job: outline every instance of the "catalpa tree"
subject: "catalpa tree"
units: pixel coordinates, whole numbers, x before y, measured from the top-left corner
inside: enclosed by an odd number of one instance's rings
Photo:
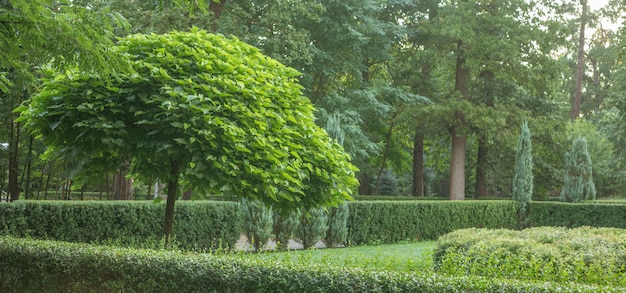
[[[158,178],[167,183],[167,199],[164,228],[166,239],[171,235],[174,206],[180,182],[198,192],[219,193],[225,190],[253,200],[260,200],[279,209],[287,210],[325,205],[334,206],[349,199],[358,182],[354,176],[355,168],[340,145],[330,139],[322,129],[314,124],[313,105],[302,93],[296,79],[299,73],[262,54],[259,50],[236,39],[212,34],[195,28],[188,32],[173,32],[161,35],[132,35],[120,40],[114,50],[128,59],[134,71],[105,81],[100,76],[79,72],[50,72],[40,92],[32,97],[28,105],[21,107],[20,121],[47,145],[49,154],[80,163],[82,168],[78,174],[112,170],[123,164],[130,164],[130,173],[144,178]]]

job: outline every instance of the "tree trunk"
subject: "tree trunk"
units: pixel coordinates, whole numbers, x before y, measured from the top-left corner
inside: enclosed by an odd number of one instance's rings
[[[28,199],[27,200],[31,198],[31,175],[32,155],[32,151],[34,139],[34,135],[30,135],[29,138],[28,152],[27,159],[26,173],[25,186],[25,199]]]
[[[486,139],[483,135],[479,138],[479,142],[477,158],[476,173],[475,189],[474,198],[477,199],[481,196],[486,196],[488,192],[487,187],[487,170],[488,164],[487,160],[488,156],[488,147]]]
[[[391,145],[392,132],[394,127],[394,124],[393,119],[394,121],[397,115],[398,114],[394,114],[394,115],[391,120],[392,120],[391,124],[390,124],[386,137],[386,142],[385,147],[383,151],[383,155],[381,164],[375,184],[374,190],[374,194],[378,194],[378,190],[381,176],[384,170],[386,165],[386,161],[388,157],[390,145]]]
[[[582,86],[584,66],[585,42],[585,28],[586,24],[587,4],[587,0],[581,0],[582,10],[581,17],[581,21],[578,44],[577,68],[576,75],[576,86],[575,90],[574,99],[571,109],[571,120],[574,120],[579,117],[580,113],[580,106],[582,98]]]
[[[209,8],[212,14],[211,26],[211,30],[213,33],[217,32],[217,31],[219,27],[219,20],[227,0],[219,0],[218,2],[212,1],[210,1]]]
[[[9,162],[8,189],[9,193],[10,201],[14,201],[19,200],[19,196],[20,190],[18,180],[18,175],[19,167],[18,156],[20,131],[20,127],[18,123],[13,122],[13,118],[11,118],[10,127],[9,155]]]
[[[458,109],[455,114],[455,125],[452,126],[451,132],[452,138],[450,172],[450,200],[463,200],[465,197],[465,163],[467,136],[459,130],[464,126],[464,114]],[[455,90],[460,92],[463,100],[469,99],[469,90],[468,83],[470,72],[465,66],[465,59],[461,40],[457,44],[457,57],[455,77]]]
[[[415,134],[414,138],[413,151],[413,190],[412,192],[413,196],[417,196],[424,197],[424,135],[418,130]]]
[[[187,190],[183,193],[182,198],[184,200],[191,200],[193,195],[193,193],[192,189],[189,189]]]
[[[126,179],[127,171],[120,170],[114,176],[114,198],[117,200],[133,200],[133,178]]]
[[[165,213],[164,222],[164,230],[165,242],[166,246],[169,246],[171,240],[171,236],[173,232],[173,227],[174,209],[176,198],[177,200],[178,183],[180,175],[179,166],[177,162],[172,161],[170,167],[170,173],[167,186],[167,197]]]

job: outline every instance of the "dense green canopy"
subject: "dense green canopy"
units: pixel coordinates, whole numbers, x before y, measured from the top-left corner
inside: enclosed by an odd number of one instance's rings
[[[32,98],[29,107],[22,107],[21,119],[27,128],[42,138],[51,153],[76,162],[84,162],[82,175],[92,170],[112,170],[126,162],[130,162],[131,172],[141,176],[169,181],[176,180],[180,173],[187,186],[206,193],[227,192],[265,202],[281,208],[311,207],[323,204],[334,205],[350,198],[357,184],[354,174],[355,169],[341,147],[329,138],[323,130],[314,124],[313,107],[297,83],[298,72],[264,55],[257,49],[238,40],[211,34],[199,29],[193,29],[189,32],[176,32],[160,35],[132,35],[120,40],[114,50],[128,58],[135,72],[121,75],[109,84],[96,76],[79,72],[48,73],[48,79],[40,92]]]

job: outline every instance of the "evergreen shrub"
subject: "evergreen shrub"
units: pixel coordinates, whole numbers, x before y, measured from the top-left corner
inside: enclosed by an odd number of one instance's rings
[[[242,212],[243,216],[243,227],[248,239],[253,245],[255,252],[259,252],[262,248],[266,246],[272,235],[273,229],[273,211],[261,201],[254,201],[243,198],[241,201]]]
[[[622,287],[626,286],[626,261],[626,230],[614,228],[599,228],[583,227],[572,229],[553,227],[540,227],[517,231],[509,230],[465,229],[456,231],[441,237],[434,257],[436,270],[440,273],[455,275],[478,275],[491,278],[511,278],[523,280],[584,283],[617,286]]]
[[[96,243],[114,243],[118,245],[131,245],[151,243],[159,244],[163,234],[163,216],[165,209],[165,203],[159,203],[132,201],[19,201],[8,204],[0,204],[0,235],[6,235],[73,242]],[[181,249],[198,249],[202,250],[233,247],[240,235],[242,214],[240,204],[231,202],[197,201],[190,202],[182,201],[176,205],[174,220],[174,238]]]
[[[584,226],[626,228],[626,204],[622,203],[599,203],[595,202],[581,203],[549,202],[531,202],[529,206],[528,222],[531,227],[551,226],[572,228]]]
[[[348,204],[342,204],[335,208],[330,208],[328,215],[328,229],[325,236],[324,241],[326,247],[337,247],[346,244],[347,237],[348,233],[347,222],[349,215],[349,208]]]
[[[327,222],[328,216],[324,208],[312,208],[307,211],[302,213],[301,216],[300,223],[296,231],[295,237],[299,239],[302,244],[304,249],[310,248],[317,244],[325,235],[328,228],[328,224]]]
[[[338,293],[363,292],[415,292],[432,293],[473,292],[624,292],[624,288],[581,284],[519,281],[508,279],[491,279],[474,276],[448,276],[424,272],[404,273],[389,271],[362,270],[350,268],[319,265],[304,266],[284,264],[268,261],[195,253],[181,253],[174,251],[143,250],[13,238],[0,236],[0,292],[231,292],[235,293],[288,292],[315,292]]]
[[[278,250],[287,250],[289,240],[293,238],[298,227],[300,223],[301,214],[299,210],[288,212],[281,212],[280,210],[274,209],[274,216],[273,231],[277,246]]]

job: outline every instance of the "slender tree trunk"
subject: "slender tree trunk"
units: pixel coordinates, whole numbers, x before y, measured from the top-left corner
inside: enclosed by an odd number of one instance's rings
[[[587,8],[587,0],[581,0],[580,2],[582,6],[581,21],[578,44],[577,68],[576,75],[576,86],[575,90],[574,99],[571,109],[571,120],[574,120],[579,117],[580,113],[580,106],[582,99],[582,85],[584,68],[585,40],[585,32]]]
[[[451,150],[450,177],[450,200],[463,200],[465,197],[465,166],[466,150],[467,136],[460,129],[464,124],[464,114],[459,109],[455,114],[455,124],[451,130],[452,141]],[[455,79],[455,90],[460,92],[463,100],[469,99],[469,89],[468,84],[470,72],[465,66],[465,59],[461,40],[457,45],[457,57]]]
[[[413,190],[412,192],[413,196],[418,196],[422,197],[425,195],[424,192],[424,136],[418,129],[415,133],[413,147]]]
[[[25,187],[25,199],[30,199],[31,197],[31,175],[32,155],[32,151],[34,139],[34,135],[30,135],[29,138],[28,152],[27,159]]]
[[[48,191],[50,186],[51,176],[52,170],[52,166],[50,162],[49,165],[48,172],[47,174],[45,187],[44,192],[44,200],[47,200]]]
[[[488,161],[487,163],[488,155],[488,146],[486,138],[484,136],[480,136],[478,149],[476,170],[475,193],[473,197],[477,199],[482,196],[486,196],[488,192],[487,187],[487,173]]]
[[[153,199],[152,193],[152,189],[154,184],[154,180],[152,179],[151,179],[148,181],[147,188],[146,200],[150,200]]]
[[[174,210],[175,202],[177,198],[177,194],[180,174],[178,162],[172,161],[170,165],[170,172],[167,187],[167,197],[165,213],[164,222],[164,233],[166,246],[170,244],[171,238],[173,232],[173,228]]]
[[[189,189],[187,190],[183,193],[182,198],[184,200],[191,200],[193,195],[193,193],[192,189]]]
[[[393,120],[392,121],[389,127],[386,137],[386,142],[385,147],[383,151],[383,155],[381,164],[375,184],[374,191],[375,194],[378,194],[378,190],[381,176],[384,170],[386,165],[386,161],[388,157],[391,141],[394,125],[393,119],[394,121],[397,115],[398,114],[394,114],[394,115],[391,120]]]
[[[10,128],[9,155],[9,179],[8,186],[10,201],[14,201],[19,200],[19,195],[20,191],[18,179],[19,164],[18,159],[19,142],[20,134],[20,127],[19,123],[15,123],[11,117]]]
[[[133,196],[133,178],[126,179],[127,171],[123,170],[119,170],[114,176],[114,196],[116,200],[132,200]]]

